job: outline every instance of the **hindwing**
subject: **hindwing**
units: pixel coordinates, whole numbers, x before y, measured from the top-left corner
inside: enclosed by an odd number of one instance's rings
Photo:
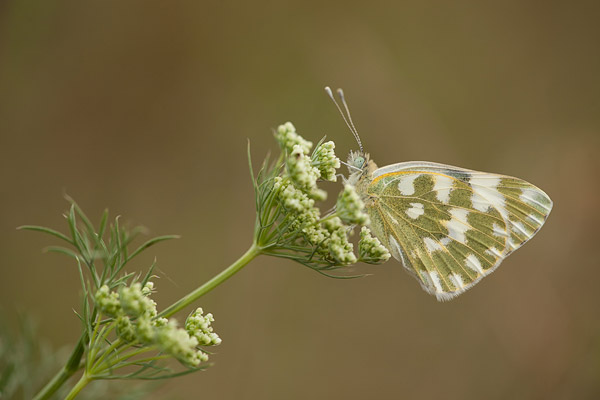
[[[406,162],[392,165],[375,170],[366,192],[367,202],[366,207],[371,219],[371,229],[396,258],[416,277],[426,291],[436,296],[438,300],[448,300],[464,292],[499,266],[503,259],[534,236],[544,223],[552,208],[552,201],[542,190],[523,180],[503,175],[479,172],[441,164],[425,162]]]

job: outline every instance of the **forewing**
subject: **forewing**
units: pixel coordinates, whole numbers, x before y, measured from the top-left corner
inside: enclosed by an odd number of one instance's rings
[[[371,218],[371,228],[388,249],[417,279],[426,291],[437,296],[437,300],[448,300],[462,293],[497,268],[504,258],[524,244],[541,228],[552,208],[552,201],[542,190],[518,178],[463,169],[446,165],[426,162],[409,162],[384,167],[375,171],[367,192],[370,199],[366,205]]]

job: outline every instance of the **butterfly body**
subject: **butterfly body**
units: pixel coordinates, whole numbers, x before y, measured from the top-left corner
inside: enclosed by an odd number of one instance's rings
[[[448,300],[464,292],[498,267],[505,258],[531,238],[541,228],[552,208],[552,201],[542,190],[520,179],[502,175],[481,172],[430,162],[408,162],[395,164],[380,168],[363,152],[350,154],[348,161],[352,171],[346,183],[353,185],[361,197],[370,218],[370,229],[389,250],[420,283],[424,290],[433,295],[439,300]]]

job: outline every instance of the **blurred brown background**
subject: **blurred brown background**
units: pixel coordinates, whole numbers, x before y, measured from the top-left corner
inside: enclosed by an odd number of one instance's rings
[[[597,260],[600,58],[597,2],[419,2],[245,2],[210,1],[149,2],[5,1],[0,3],[0,171],[2,182],[0,230],[0,307],[13,319],[17,308],[36,315],[45,336],[57,347],[77,341],[80,324],[71,309],[79,304],[76,265],[60,255],[41,253],[40,248],[55,241],[40,234],[14,230],[20,224],[38,224],[66,230],[61,214],[67,207],[62,193],[69,193],[97,221],[105,206],[132,224],[144,224],[153,235],[179,233],[184,238],[155,247],[135,266],[144,270],[156,254],[163,278],[158,281],[157,299],[163,307],[227,266],[250,245],[254,219],[253,198],[246,162],[246,139],[250,137],[256,162],[275,147],[270,130],[290,119],[304,136],[315,141],[327,134],[343,157],[356,145],[322,88],[343,86],[365,145],[380,165],[409,160],[428,160],[521,177],[546,190],[556,205],[544,229],[481,284],[450,303],[439,304],[393,261],[378,267],[360,266],[356,271],[375,275],[352,281],[329,280],[297,264],[262,257],[202,300],[201,305],[216,315],[216,329],[224,340],[209,371],[172,381],[155,398],[278,399],[444,398],[449,399],[583,399],[600,397],[600,266]]]

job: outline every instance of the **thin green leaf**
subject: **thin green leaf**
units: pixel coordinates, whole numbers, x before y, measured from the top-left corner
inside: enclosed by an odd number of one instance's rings
[[[40,226],[30,225],[25,225],[17,227],[18,230],[25,230],[36,231],[46,233],[61,239],[67,242],[72,245],[74,245],[73,241],[65,235],[59,232],[52,229]]]
[[[192,368],[178,372],[169,374],[165,374],[157,376],[139,376],[134,374],[134,373],[126,375],[115,375],[102,377],[102,379],[125,379],[129,380],[133,379],[148,380],[156,380],[167,379],[186,375],[195,372],[205,370],[211,365],[201,366],[202,367]]]
[[[327,277],[335,279],[342,279],[340,280],[346,279],[350,279],[363,278],[367,276],[370,276],[371,274],[350,275],[349,276],[335,275],[328,274],[317,268],[314,268],[309,265],[304,264],[306,265],[306,266],[319,273]]]
[[[119,278],[115,280],[114,281],[114,276],[111,280],[112,282],[111,286],[111,290],[121,285],[126,285],[130,278],[131,278],[136,274],[132,272],[124,275]]]
[[[104,235],[107,224],[107,222],[109,214],[108,209],[105,209],[102,215],[99,227],[98,234],[98,236],[101,240]]]
[[[149,247],[159,242],[167,240],[176,239],[180,238],[180,236],[178,235],[165,235],[163,236],[156,237],[154,238],[149,240],[136,249],[128,258],[126,262],[130,261],[132,259],[144,250]]]
[[[116,247],[117,264],[120,264],[119,265],[116,270],[120,270],[122,267],[123,259],[121,251],[122,247],[121,238],[121,234],[119,226],[119,221],[120,215],[115,218],[114,232],[116,240],[117,248]]]
[[[146,284],[152,276],[152,273],[156,265],[157,259],[156,261],[156,257],[154,260],[141,282],[142,287],[146,285]]]
[[[68,216],[67,215],[67,220],[73,241],[74,245],[75,245],[81,253],[82,251],[83,250],[79,247],[78,240],[79,235],[77,230],[75,214],[75,206],[72,204],[70,208]]]
[[[80,319],[83,325],[85,325],[85,320],[84,320],[83,316],[81,316],[74,308],[73,310],[74,314]]]
[[[82,220],[88,231],[89,235],[95,235],[95,230],[92,223],[79,206],[71,197],[65,194],[65,198],[69,201],[79,217]]]
[[[80,277],[80,281],[82,288],[83,292],[87,291],[83,270],[79,258],[76,258],[78,266],[79,275]]]
[[[66,248],[59,246],[48,246],[43,249],[44,252],[48,252],[64,254],[77,260],[79,259],[78,255],[73,251],[67,248]]]
[[[129,239],[127,231],[123,230],[121,232],[121,241],[120,239],[121,244],[120,251],[122,252],[122,256],[124,261],[123,264],[127,263],[128,257],[128,244],[130,243],[131,239]]]
[[[254,174],[252,163],[251,154],[250,144],[250,140],[248,138],[247,154],[248,158],[249,168],[251,178],[255,193],[255,196],[258,191],[258,187],[255,179]]]

